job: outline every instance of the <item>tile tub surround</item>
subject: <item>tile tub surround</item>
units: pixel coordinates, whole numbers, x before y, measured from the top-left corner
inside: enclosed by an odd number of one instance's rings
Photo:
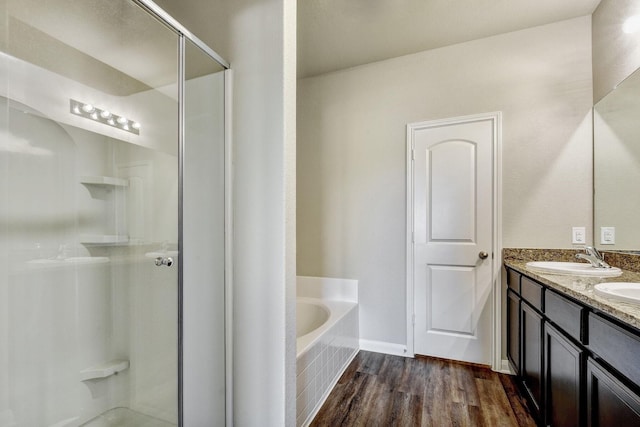
[[[526,263],[530,261],[558,261],[575,262],[574,254],[580,250],[570,250],[554,249],[550,250],[538,249],[503,249],[503,261],[505,266],[531,277],[548,286],[595,308],[615,318],[640,330],[640,304],[625,303],[601,297],[594,293],[594,286],[599,283],[606,282],[640,282],[640,272],[630,271],[612,262],[613,266],[619,267],[624,271],[621,276],[609,278],[589,277],[537,273],[527,268]]]
[[[297,426],[307,426],[321,407],[340,377],[356,355],[359,349],[358,310],[358,305],[354,306],[339,320],[308,350],[297,357],[297,396],[296,400],[297,410]]]
[[[307,426],[311,422],[344,371],[357,354],[359,346],[358,284],[358,280],[297,276],[297,298],[317,298],[331,307],[332,303],[336,308],[334,314],[330,316],[329,322],[335,322],[324,331],[319,338],[306,342],[314,331],[298,339],[296,399],[296,426]]]

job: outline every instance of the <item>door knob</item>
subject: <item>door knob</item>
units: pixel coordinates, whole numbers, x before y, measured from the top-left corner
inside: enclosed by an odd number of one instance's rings
[[[164,265],[168,267],[171,267],[173,263],[173,259],[170,257],[158,257],[156,258],[155,259],[155,264],[156,266],[160,266]]]
[[[484,259],[488,258],[489,254],[487,252],[483,251],[482,251],[480,252],[479,253],[479,258],[484,260]]]

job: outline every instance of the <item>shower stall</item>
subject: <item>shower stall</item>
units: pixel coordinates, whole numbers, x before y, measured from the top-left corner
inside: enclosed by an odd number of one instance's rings
[[[228,63],[149,0],[1,0],[0,5],[0,267],[0,427],[22,427],[224,425],[228,422],[229,314],[228,268],[229,144],[227,135],[229,83]]]

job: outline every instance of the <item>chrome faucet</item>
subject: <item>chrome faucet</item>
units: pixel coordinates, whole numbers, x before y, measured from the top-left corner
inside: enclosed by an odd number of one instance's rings
[[[584,246],[585,253],[580,253],[576,254],[576,258],[580,259],[584,259],[590,262],[593,267],[598,268],[612,268],[609,264],[605,262],[603,257],[601,253],[595,248],[590,246]]]

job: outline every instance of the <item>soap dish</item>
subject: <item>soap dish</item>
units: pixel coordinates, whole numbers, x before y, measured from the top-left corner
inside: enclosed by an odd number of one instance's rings
[[[80,371],[81,382],[82,381],[101,379],[107,378],[113,375],[117,375],[118,373],[128,369],[130,364],[128,360],[116,359],[118,360],[112,360]]]

